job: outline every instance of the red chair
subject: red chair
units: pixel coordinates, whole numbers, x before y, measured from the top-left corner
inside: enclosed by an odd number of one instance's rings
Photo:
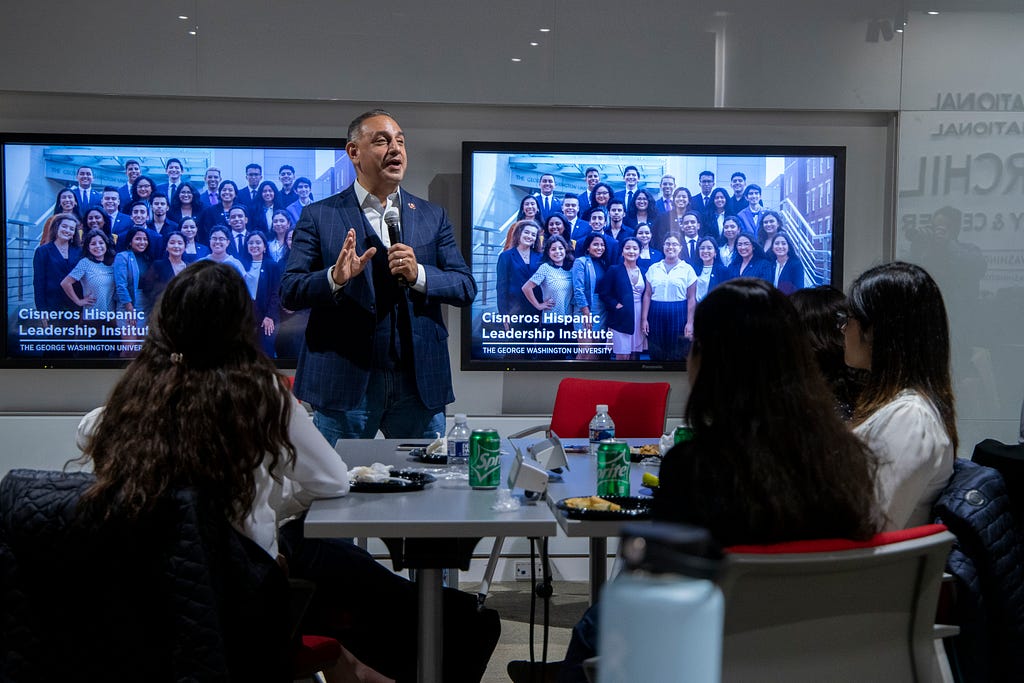
[[[803,541],[761,546],[735,546],[730,548],[720,585],[725,596],[725,612],[722,681],[929,681],[952,680],[940,638],[945,630],[934,622],[945,562],[955,537],[942,525],[927,525],[901,531],[882,533],[865,542],[836,539]]]
[[[635,382],[565,378],[560,381],[557,391],[550,424],[531,427],[509,436],[510,439],[521,438],[537,432],[548,430],[560,438],[571,439],[588,438],[589,426],[597,404],[607,404],[616,429],[616,438],[658,438],[664,433],[670,384],[666,382]],[[496,537],[478,594],[481,604],[486,599],[504,542],[504,537]]]
[[[586,438],[589,433],[589,423],[594,416],[596,404],[608,404],[609,414],[616,426],[616,438],[645,438],[660,437],[664,432],[670,386],[669,382],[652,382],[648,383],[572,378],[564,378],[558,385],[550,426],[550,430],[562,438]]]
[[[321,636],[303,635],[300,643],[293,655],[293,667],[292,676],[295,681],[318,681],[322,679],[317,675],[333,667],[341,657],[342,651],[340,643],[333,638]]]

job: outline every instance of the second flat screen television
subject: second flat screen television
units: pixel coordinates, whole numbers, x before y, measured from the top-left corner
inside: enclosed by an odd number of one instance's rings
[[[685,305],[678,302],[693,279],[698,300],[706,295],[710,261],[721,263],[712,282],[740,275],[762,277],[786,292],[821,285],[841,286],[845,171],[845,148],[820,146],[634,145],[464,142],[463,149],[463,249],[478,284],[478,295],[462,317],[462,370],[657,371],[686,369]]]

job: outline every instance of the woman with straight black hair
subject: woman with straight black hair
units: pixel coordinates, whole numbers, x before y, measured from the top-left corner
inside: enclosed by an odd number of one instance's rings
[[[202,207],[198,196],[194,188],[189,183],[180,183],[177,188],[175,196],[171,198],[171,207],[168,213],[168,219],[176,223],[180,226],[184,219],[192,218],[197,220],[202,211]]]
[[[719,187],[713,189],[710,195],[710,203],[706,206],[702,220],[702,233],[713,237],[719,241],[723,236],[724,220],[728,213],[728,209],[729,193],[723,188]]]
[[[846,296],[830,284],[796,291],[790,297],[790,302],[794,305],[810,344],[818,366],[831,390],[834,397],[837,411],[844,420],[850,421],[857,398],[863,385],[864,371],[849,367],[844,361],[844,334],[841,327],[847,316]]]
[[[641,223],[652,225],[656,224],[658,213],[657,202],[652,194],[647,189],[640,189],[634,195],[630,206],[626,208],[626,214],[623,222],[635,232],[636,227]]]
[[[589,205],[586,211],[582,214],[583,219],[589,221],[591,213],[596,207],[601,207],[607,212],[609,203],[614,197],[614,191],[611,186],[603,182],[599,182],[594,187],[589,196]]]
[[[684,416],[695,434],[692,440],[672,449],[664,458],[655,505],[660,518],[706,526],[721,544],[765,544],[792,540],[839,537],[865,540],[877,531],[878,520],[874,490],[875,457],[847,428],[834,410],[829,391],[817,367],[797,313],[785,296],[764,280],[741,278],[718,285],[697,307],[688,371],[691,387]],[[746,362],[751,339],[777,352],[760,356],[756,362]]]
[[[950,347],[948,321],[942,294],[932,277],[918,265],[895,262],[868,269],[853,282],[848,299],[848,317],[844,324],[846,364],[869,371],[854,413],[854,431],[879,457],[878,491],[879,503],[887,518],[886,529],[901,529],[929,522],[931,507],[951,477],[958,441],[950,368]]]
[[[706,527],[720,545],[769,544],[797,540],[839,538],[866,540],[876,533],[881,522],[875,496],[876,459],[870,450],[852,434],[833,409],[828,389],[818,370],[795,310],[785,295],[763,280],[741,278],[718,285],[697,307],[688,370],[690,389],[684,416],[693,431],[693,438],[675,446],[663,457],[653,511],[657,519]],[[583,683],[582,662],[597,653],[597,605],[593,606],[573,630],[572,639],[558,679],[560,683]],[[776,351],[752,361],[749,351],[751,339]]]

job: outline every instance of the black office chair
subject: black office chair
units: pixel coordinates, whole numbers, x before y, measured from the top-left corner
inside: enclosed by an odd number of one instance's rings
[[[194,490],[177,491],[143,519],[97,521],[77,513],[79,497],[94,480],[90,474],[13,470],[0,483],[0,679],[15,681],[91,680],[98,681],[242,680],[291,681],[293,642],[289,636],[289,586],[279,566],[262,548],[236,532],[222,515],[207,510]]]

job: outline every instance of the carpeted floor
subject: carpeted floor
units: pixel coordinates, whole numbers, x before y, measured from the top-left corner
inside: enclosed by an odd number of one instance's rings
[[[491,659],[483,683],[506,683],[510,680],[506,672],[508,661],[530,660],[530,636],[529,632],[531,585],[527,582],[504,582],[492,585],[486,604],[499,612],[502,622],[501,638]],[[547,661],[557,661],[562,659],[569,641],[572,628],[589,605],[589,582],[558,582],[553,584],[550,614]],[[536,604],[536,616],[534,634],[534,653],[537,662],[542,659],[543,627],[543,602],[538,598]],[[462,590],[473,591],[477,587],[472,584],[461,585]]]

